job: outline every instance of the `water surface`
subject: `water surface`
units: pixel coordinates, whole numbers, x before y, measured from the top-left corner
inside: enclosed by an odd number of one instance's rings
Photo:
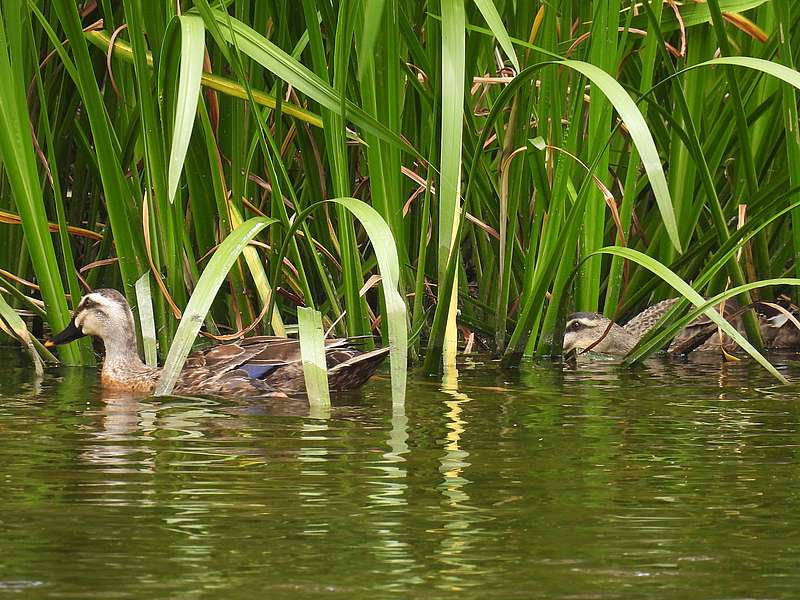
[[[416,376],[410,380],[405,414],[392,411],[387,377],[374,378],[360,394],[335,397],[331,415],[310,414],[306,403],[134,397],[101,393],[95,369],[51,368],[38,383],[17,349],[0,349],[0,597],[53,598],[300,598],[487,598],[797,598],[800,588],[800,387],[778,385],[754,364],[652,362],[636,372],[599,362],[570,371],[554,365],[531,365],[506,373],[487,361],[462,366],[457,390],[443,391],[440,380]],[[785,376],[800,382],[800,368],[779,357]]]

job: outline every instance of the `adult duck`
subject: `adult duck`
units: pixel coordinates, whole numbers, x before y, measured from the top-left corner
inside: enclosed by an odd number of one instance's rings
[[[241,396],[281,396],[306,392],[299,343],[296,339],[265,336],[253,337],[195,352],[188,357],[173,392],[180,395]],[[106,351],[101,372],[101,384],[107,388],[149,394],[153,392],[161,374],[161,368],[148,366],[141,361],[138,353],[132,312],[124,296],[115,289],[99,289],[82,298],[69,325],[44,343],[48,349],[89,335],[101,339]],[[347,338],[326,340],[326,353],[329,386],[333,392],[357,389],[368,380],[389,352],[388,347],[365,352],[354,349]]]

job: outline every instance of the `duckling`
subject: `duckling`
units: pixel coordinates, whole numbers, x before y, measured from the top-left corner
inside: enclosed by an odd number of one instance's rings
[[[180,395],[238,396],[284,396],[306,392],[298,340],[268,336],[257,336],[191,353],[187,359],[173,392]],[[101,384],[107,388],[152,394],[160,377],[161,369],[144,365],[138,354],[132,312],[124,296],[115,289],[99,289],[82,298],[69,325],[44,343],[48,348],[67,343],[88,335],[100,338],[105,348],[105,356],[101,372]],[[329,384],[332,392],[355,389],[365,384],[390,351],[386,347],[364,353],[352,347],[347,339],[326,340],[326,354]]]
[[[647,308],[622,326],[597,313],[587,312],[574,313],[568,317],[565,329],[563,348],[565,353],[571,350],[588,350],[609,355],[626,356],[644,335],[651,330],[679,299],[674,298],[662,301]],[[668,352],[681,353],[692,350],[703,351],[720,348],[720,338],[710,319],[702,315],[679,332],[671,343]],[[729,301],[726,305],[725,315],[741,331],[740,319],[733,312],[734,305]],[[726,351],[732,351],[734,346],[731,339],[723,335],[722,344]],[[691,343],[694,338],[699,338],[699,342]],[[689,350],[681,350],[688,345]]]

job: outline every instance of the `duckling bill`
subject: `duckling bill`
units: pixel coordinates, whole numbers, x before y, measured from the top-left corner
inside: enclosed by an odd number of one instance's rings
[[[180,395],[241,396],[282,396],[306,393],[298,340],[268,336],[257,336],[195,352],[188,357],[173,392]],[[66,328],[45,342],[48,349],[87,336],[101,338],[105,349],[105,356],[101,372],[101,384],[107,388],[152,394],[160,377],[161,368],[147,366],[142,362],[137,351],[133,315],[125,297],[115,289],[99,289],[83,297],[72,319]],[[355,390],[365,384],[388,354],[388,347],[362,352],[352,347],[347,339],[326,340],[326,354],[330,391]]]

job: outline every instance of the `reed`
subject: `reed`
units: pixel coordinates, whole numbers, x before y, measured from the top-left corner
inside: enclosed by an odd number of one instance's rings
[[[304,0],[299,3],[191,0],[138,3],[6,0],[0,8],[0,114],[0,263],[3,300],[15,308],[43,299],[50,327],[62,327],[83,288],[101,285],[122,288],[133,306],[145,300],[147,351],[187,353],[191,340],[174,341],[187,305],[206,294],[196,315],[210,333],[281,333],[302,306],[320,311],[322,327],[339,335],[370,335],[397,346],[391,357],[396,399],[404,389],[407,353],[432,372],[454,362],[454,351],[477,340],[513,367],[526,357],[547,356],[559,333],[559,315],[572,307],[622,317],[666,296],[682,295],[693,302],[723,294],[770,298],[793,286],[800,256],[798,89],[799,10],[778,0],[711,0],[701,3],[464,0]],[[222,245],[252,219],[273,219],[213,273],[222,294],[200,286]],[[91,361],[90,347],[61,350],[61,357],[73,364]],[[657,334],[631,358],[636,361],[657,348]],[[751,314],[748,332],[753,349],[760,347]],[[136,282],[149,272],[150,294]]]

